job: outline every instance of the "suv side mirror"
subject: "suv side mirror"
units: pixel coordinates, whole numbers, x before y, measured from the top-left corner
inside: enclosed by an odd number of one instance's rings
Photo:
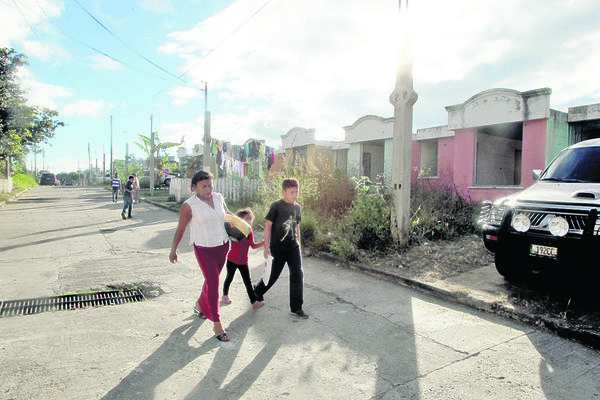
[[[532,171],[532,176],[535,181],[537,181],[539,178],[542,172],[542,170],[540,169],[535,169],[533,170]]]

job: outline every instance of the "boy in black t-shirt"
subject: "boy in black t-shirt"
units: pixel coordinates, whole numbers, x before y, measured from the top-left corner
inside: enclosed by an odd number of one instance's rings
[[[270,275],[266,284],[262,278],[255,287],[257,301],[264,301],[263,295],[274,285],[281,273],[285,264],[288,264],[290,275],[290,286],[289,291],[291,312],[296,316],[305,319],[309,316],[302,310],[303,300],[303,273],[300,246],[300,235],[299,224],[301,220],[301,207],[296,203],[299,187],[298,179],[288,178],[282,182],[282,198],[272,204],[265,218],[264,237],[265,251],[264,249],[265,260],[270,254],[273,258]]]
[[[123,219],[132,218],[131,211],[132,213],[132,206],[133,202],[132,195],[134,189],[133,188],[134,176],[130,175],[128,180],[124,187],[123,192],[123,196],[124,204],[123,209],[121,215]],[[126,218],[125,212],[128,211],[128,214]]]

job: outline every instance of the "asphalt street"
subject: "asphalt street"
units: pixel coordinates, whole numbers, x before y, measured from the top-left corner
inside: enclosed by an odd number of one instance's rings
[[[120,219],[121,202],[113,205],[109,192],[99,188],[37,187],[0,207],[0,301],[4,301],[129,286],[141,287],[148,298],[143,302],[0,318],[0,399],[431,399],[600,399],[600,352],[521,322],[509,320],[455,303],[315,257],[304,257],[306,321],[289,314],[287,273],[282,274],[277,284],[265,295],[266,306],[252,310],[239,275],[234,279],[230,293],[233,303],[221,307],[222,322],[228,327],[231,341],[223,344],[213,337],[211,324],[197,318],[191,308],[204,281],[186,237],[179,248],[180,262],[169,264],[168,254],[178,215],[145,202],[134,206],[133,219]],[[250,266],[254,281],[262,272],[262,248],[250,252]]]

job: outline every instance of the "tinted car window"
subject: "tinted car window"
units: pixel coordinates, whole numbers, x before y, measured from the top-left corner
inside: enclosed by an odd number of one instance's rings
[[[539,180],[576,181],[600,183],[600,147],[590,147],[586,148],[575,148],[567,150],[559,154],[555,160],[540,178]]]

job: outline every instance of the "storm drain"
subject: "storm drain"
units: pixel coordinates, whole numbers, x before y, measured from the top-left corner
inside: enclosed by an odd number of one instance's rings
[[[39,298],[5,301],[0,302],[0,317],[22,315],[28,315],[45,312],[52,311],[70,310],[91,307],[114,305],[144,301],[145,297],[139,289],[131,290],[117,290],[91,293],[55,296]]]

